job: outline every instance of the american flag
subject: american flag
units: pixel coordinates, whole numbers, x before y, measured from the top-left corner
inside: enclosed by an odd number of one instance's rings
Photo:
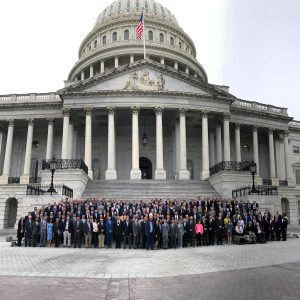
[[[142,12],[138,25],[136,31],[137,35],[137,39],[140,40],[142,39],[144,27],[144,13]]]

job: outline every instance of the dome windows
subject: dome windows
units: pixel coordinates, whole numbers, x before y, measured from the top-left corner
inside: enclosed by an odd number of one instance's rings
[[[182,49],[182,42],[180,40],[179,45],[179,49]]]
[[[173,46],[174,46],[174,38],[172,37],[170,37],[170,45]]]
[[[153,41],[153,31],[150,30],[148,33],[148,39],[149,41]]]
[[[90,44],[88,48],[89,52],[93,49],[92,48]]]
[[[124,33],[124,40],[129,40],[129,30],[125,30]]]
[[[164,43],[164,34],[162,33],[160,33],[159,37],[160,43]]]
[[[107,39],[106,35],[104,36],[103,36],[102,40],[102,44],[105,45],[107,44]]]
[[[96,39],[94,42],[94,48],[97,48],[98,47],[98,43]]]
[[[117,32],[113,32],[112,36],[112,40],[113,42],[117,41]]]
[[[139,3],[139,0],[136,0],[135,5],[135,6],[137,10],[140,6]]]

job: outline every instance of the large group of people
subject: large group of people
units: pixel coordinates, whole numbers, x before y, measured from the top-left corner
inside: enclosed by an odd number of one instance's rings
[[[116,248],[153,249],[161,249],[218,245],[223,245],[224,241],[231,246],[233,240],[240,240],[250,236],[249,242],[285,241],[287,237],[287,228],[288,220],[285,214],[281,215],[277,212],[272,216],[267,208],[263,213],[256,202],[230,200],[226,199],[204,199],[200,197],[196,200],[179,201],[175,199],[154,199],[148,202],[140,201],[129,201],[100,199],[73,200],[69,199],[63,199],[40,209],[36,207],[24,217],[19,220],[17,235],[19,247],[24,242],[25,247],[42,247],[49,246],[62,247],[110,248],[114,244]]]

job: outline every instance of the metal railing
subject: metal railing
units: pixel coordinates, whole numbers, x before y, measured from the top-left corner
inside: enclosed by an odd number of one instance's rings
[[[29,195],[51,195],[51,184],[29,184],[28,186],[27,184],[27,189],[26,194]],[[55,191],[52,191],[52,194],[56,195],[60,195],[70,197],[68,198],[73,198],[73,190],[65,185],[61,184],[54,184],[53,187]]]
[[[20,177],[8,177],[8,184],[19,184],[20,182]]]
[[[29,179],[29,183],[41,183],[41,177],[30,177]]]
[[[276,186],[271,186],[257,185],[259,186],[255,186],[255,191],[256,192],[252,193],[252,187],[243,187],[232,191],[232,197],[234,198],[246,196],[251,195],[255,195],[262,196],[260,195],[277,196],[278,194],[278,190]]]
[[[222,161],[211,167],[210,168],[210,176],[215,174],[221,171],[250,171],[249,167],[251,162],[249,161],[240,162],[230,161]]]
[[[272,179],[262,179],[262,185],[268,186],[272,185]]]
[[[82,159],[56,159],[56,169],[82,169],[87,175],[88,173],[88,168],[85,163]],[[50,161],[53,161],[51,160],[43,160],[42,163],[42,170],[50,170]]]

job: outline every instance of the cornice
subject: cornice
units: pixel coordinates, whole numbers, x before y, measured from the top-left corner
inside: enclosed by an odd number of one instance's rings
[[[48,108],[62,108],[62,103],[33,103],[27,102],[29,103],[23,102],[25,103],[13,103],[1,104],[0,107],[0,111],[5,111],[9,109],[28,109],[37,108],[41,108],[44,110]]]

